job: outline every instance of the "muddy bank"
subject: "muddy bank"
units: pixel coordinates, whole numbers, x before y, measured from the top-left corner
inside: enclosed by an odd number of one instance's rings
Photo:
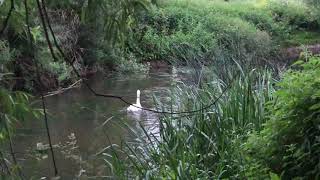
[[[171,65],[166,61],[162,60],[156,60],[147,62],[149,65],[150,69],[162,69],[167,68]]]
[[[41,86],[38,81],[35,80],[35,76],[36,72],[35,67],[32,62],[29,58],[25,58],[17,61],[15,65],[15,77],[17,77],[15,82],[13,82],[13,90],[18,90],[31,91],[36,94],[41,90],[45,92],[56,91],[68,87],[74,83],[79,79],[76,77],[71,77],[67,80],[59,83],[57,75],[55,75],[45,71],[41,72],[42,89],[40,89]],[[313,45],[308,45],[304,47],[292,47],[280,50],[278,54],[278,61],[272,60],[268,62],[276,66],[280,64],[284,68],[291,64],[296,60],[303,57],[303,51],[308,50],[312,55],[320,54],[320,44]],[[82,78],[88,79],[95,74],[100,71],[104,73],[104,74],[108,74],[114,70],[106,67],[103,68],[93,67],[91,68],[84,68],[80,70],[80,74]],[[153,71],[161,69],[167,69],[172,65],[168,62],[163,60],[152,60],[154,61],[144,62],[150,67],[150,71]],[[29,75],[32,74],[32,76]]]
[[[30,92],[34,94],[37,94],[42,91],[43,92],[57,91],[57,90],[65,88],[76,82],[79,79],[74,73],[63,81],[59,81],[58,75],[50,72],[46,70],[41,66],[39,67],[40,79],[40,83],[37,78],[37,70],[33,60],[29,57],[20,57],[13,63],[14,71],[12,80],[7,83],[6,88],[11,89],[15,91],[23,91]],[[91,68],[82,68],[79,72],[81,78],[87,79],[96,74],[97,70],[96,66]]]
[[[313,45],[307,45],[303,47],[302,46],[298,47],[292,47],[284,49],[280,51],[280,55],[281,59],[289,63],[290,64],[294,61],[298,59],[302,56],[303,56],[303,52],[306,50],[312,54],[313,55],[320,54],[320,44],[317,44]]]

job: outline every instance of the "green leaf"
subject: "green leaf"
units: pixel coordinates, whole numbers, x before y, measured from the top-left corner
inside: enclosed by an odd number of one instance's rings
[[[31,31],[32,37],[35,43],[36,42],[38,41],[38,40],[41,36],[41,28],[40,30],[41,27],[40,26],[36,26],[36,27],[31,28]]]
[[[269,173],[271,180],[281,180],[281,178],[276,174],[271,172]]]

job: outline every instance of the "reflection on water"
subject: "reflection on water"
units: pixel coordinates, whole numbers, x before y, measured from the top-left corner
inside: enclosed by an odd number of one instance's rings
[[[128,114],[126,111],[127,105],[117,99],[99,98],[94,96],[84,87],[80,87],[56,96],[48,97],[47,104],[50,114],[49,123],[53,144],[55,144],[55,152],[59,173],[62,179],[73,179],[80,174],[85,174],[88,176],[99,176],[106,175],[106,164],[100,156],[94,156],[111,143],[120,144],[121,140],[129,140],[133,137],[128,129],[120,124],[127,124],[139,130],[142,136],[140,125],[149,133],[157,134],[159,129],[156,115],[148,112],[144,112],[137,114]],[[99,92],[123,96],[131,102],[135,102],[137,88],[141,90],[141,105],[152,109],[153,101],[152,95],[165,99],[168,95],[168,89],[176,82],[182,80],[178,75],[179,72],[175,68],[172,76],[170,70],[164,70],[153,72],[143,76],[117,76],[105,77],[98,75],[89,81],[91,85]],[[54,175],[50,157],[44,156],[47,154],[36,150],[37,143],[41,142],[46,145],[47,139],[42,120],[27,120],[24,125],[24,129],[18,129],[15,144],[15,148],[18,152],[18,156],[23,168],[23,172],[29,177],[33,176],[38,177]]]

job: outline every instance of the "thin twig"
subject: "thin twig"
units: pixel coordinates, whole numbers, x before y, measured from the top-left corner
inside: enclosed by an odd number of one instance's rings
[[[48,97],[60,94],[68,90],[75,88],[75,86],[81,82],[83,80],[81,79],[77,81],[71,85],[65,88],[62,88],[52,92],[50,92],[45,95],[44,96],[44,97]]]
[[[13,143],[10,131],[8,125],[8,123],[5,117],[4,116],[4,120],[3,118],[4,122],[5,130],[7,134],[9,143],[10,152],[14,165],[17,167],[18,173],[21,179],[24,179],[22,173],[22,172],[18,163],[14,152]]]
[[[54,173],[56,177],[58,175],[58,171],[55,159],[55,157],[52,144],[50,132],[48,123],[48,119],[46,109],[46,105],[45,98],[43,92],[44,85],[43,84],[41,80],[39,69],[39,65],[37,60],[34,60],[35,66],[36,66],[36,70],[37,80],[39,81],[40,85],[40,91],[42,103],[42,109],[43,109],[45,125],[48,139],[51,153],[52,157],[53,164],[54,168]],[[28,17],[28,11],[27,0],[24,0],[25,4],[26,14],[26,22],[28,30],[29,40],[30,48],[33,50],[30,52],[34,52],[33,44],[33,40],[31,34],[29,22]],[[39,0],[37,0],[37,3],[40,15],[42,18],[42,11],[40,5]],[[42,20],[43,28],[46,29],[46,26],[43,19],[40,20]],[[48,38],[48,34],[46,34],[46,38]]]

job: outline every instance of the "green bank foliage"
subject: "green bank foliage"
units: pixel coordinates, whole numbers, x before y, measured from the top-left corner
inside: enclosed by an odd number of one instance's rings
[[[176,115],[164,115],[160,118],[159,127],[159,134],[149,132],[141,125],[140,129],[132,129],[133,134],[136,134],[137,140],[124,143],[120,146],[113,145],[104,153],[106,161],[117,178],[131,179],[135,178],[142,179],[223,179],[292,179],[296,178],[303,179],[319,179],[319,136],[320,104],[319,89],[320,57],[312,57],[306,62],[300,61],[287,72],[277,84],[276,89],[273,89],[271,74],[266,71],[253,71],[237,78],[231,89],[226,92],[216,104],[209,108],[190,116]],[[175,111],[187,110],[191,111],[202,108],[220,95],[227,83],[214,78],[197,90],[193,87],[180,87],[173,91],[171,108]]]
[[[319,126],[320,120],[320,57],[311,57],[308,62],[298,61],[294,67],[300,70],[289,70],[284,76],[281,82],[277,85],[279,89],[274,95],[274,100],[269,103],[267,116],[268,120],[261,132],[251,135],[246,145],[249,155],[262,167],[264,167],[286,179],[300,178],[303,179],[318,179],[320,176],[320,162],[319,158],[320,152],[320,139],[319,141],[320,130]]]
[[[19,175],[19,169],[21,168],[17,162],[13,142],[13,138],[16,127],[25,119],[30,118],[38,119],[42,112],[38,110],[31,107],[30,102],[30,95],[23,92],[11,92],[7,90],[0,86],[0,160],[2,169],[1,170],[1,176],[0,174],[1,179],[20,179]]]
[[[216,60],[222,55],[228,57],[236,57],[239,59],[245,59],[249,56],[261,63],[263,59],[269,59],[272,54],[284,40],[295,38],[290,34],[302,31],[316,31],[319,27],[319,11],[314,7],[302,1],[278,1],[268,0],[246,1],[208,1],[182,0],[172,1],[162,1],[159,8],[154,8],[140,19],[136,35],[134,39],[128,42],[138,58],[144,60],[167,60],[171,61],[201,59],[211,62]],[[286,45],[300,44],[299,39],[293,39]]]
[[[131,27],[135,24],[136,18],[140,12],[146,11],[151,2],[147,0],[120,0],[107,1],[101,0],[85,1],[56,1],[46,0],[45,3],[51,26],[55,34],[57,41],[69,60],[73,61],[76,68],[82,75],[96,71],[97,66],[115,69],[116,66],[127,60],[128,55],[124,54],[124,42],[130,32]],[[30,48],[26,20],[26,15],[24,1],[14,1],[14,8],[8,21],[8,25],[1,37],[1,41],[5,42],[10,51],[19,52],[19,55],[11,58],[12,64],[8,70],[11,73],[20,78],[25,78],[34,79],[35,73],[34,59],[38,61],[42,64],[41,72],[42,78],[46,81],[45,90],[55,89],[62,86],[68,85],[71,81],[75,80],[75,75],[62,57],[55,46],[53,47],[56,59],[51,56],[39,15],[36,1],[28,1],[29,19],[29,23],[34,47]],[[11,7],[11,0],[5,0],[0,6],[0,29],[2,29],[8,13]],[[19,82],[22,90],[33,90],[39,88],[39,84],[28,84],[28,80],[23,83]],[[54,46],[53,37],[49,32],[51,42]],[[128,61],[135,65],[136,60]],[[19,69],[19,75],[14,70]]]
[[[235,58],[242,62],[248,61],[255,64],[263,64],[273,58],[280,46],[288,46],[319,42],[319,35],[316,31],[319,27],[320,15],[317,3],[307,0],[278,1],[274,0],[248,0],[244,1],[234,0],[227,1],[217,0],[160,0],[156,1],[150,0],[83,0],[79,1],[73,0],[63,0],[59,1],[47,0],[46,5],[52,28],[55,33],[59,44],[70,59],[74,61],[77,69],[84,75],[94,72],[98,69],[109,69],[124,72],[145,72],[147,67],[136,64],[146,61],[163,60],[173,63],[197,60],[208,63],[213,63],[222,58],[228,60]],[[19,77],[28,77],[25,83],[18,82],[22,86],[17,89],[33,90],[38,85],[27,83],[34,78],[34,68],[27,68],[34,66],[30,54],[35,53],[36,60],[40,61],[43,66],[42,78],[47,80],[47,90],[65,86],[75,80],[75,76],[54,47],[57,59],[54,63],[48,48],[35,1],[28,1],[29,17],[32,35],[35,45],[34,51],[29,48],[25,17],[25,10],[23,1],[15,1],[15,7],[8,22],[8,27],[1,38],[8,43],[11,51],[20,52],[11,60],[15,64],[8,69],[13,74],[15,69],[25,69],[24,73],[15,75]],[[11,6],[11,0],[5,0],[0,6],[0,29],[2,27]],[[308,31],[308,41],[303,39],[302,31]]]
[[[0,113],[1,117],[1,127],[0,140],[2,141],[5,136],[4,133],[5,126],[12,127],[15,122],[18,121],[25,119],[24,115],[27,113],[31,111],[31,109],[28,104],[30,96],[22,92],[18,92],[12,93],[1,88],[0,93],[0,97],[1,103],[0,105],[1,109]],[[6,124],[8,125],[3,125]]]

